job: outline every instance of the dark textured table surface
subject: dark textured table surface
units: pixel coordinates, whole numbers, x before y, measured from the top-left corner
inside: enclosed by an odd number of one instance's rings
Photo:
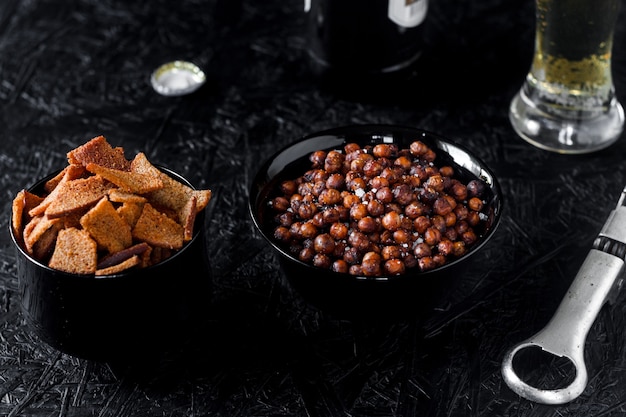
[[[507,107],[529,69],[534,31],[533,0],[432,1],[425,29],[427,51],[412,83],[386,97],[350,96],[319,86],[306,67],[303,2],[299,1],[195,0],[132,2],[117,0],[3,0],[0,5],[0,187],[2,195],[0,246],[0,416],[541,416],[626,416],[626,310],[623,293],[603,308],[589,334],[585,352],[589,373],[589,384],[581,397],[563,406],[544,406],[520,398],[504,384],[499,368],[506,349],[537,332],[552,316],[625,184],[626,138],[604,151],[585,156],[563,156],[535,149],[517,137],[508,123]],[[502,223],[477,269],[468,273],[454,296],[424,316],[379,320],[349,320],[309,306],[283,282],[276,257],[253,228],[246,207],[251,178],[263,160],[288,143],[312,131],[354,123],[391,123],[433,130],[467,146],[492,167],[503,187],[505,206]],[[156,363],[123,367],[71,357],[45,345],[32,334],[21,317],[14,251],[6,229],[14,193],[66,162],[66,152],[98,134],[133,154],[143,150],[149,159],[181,173],[196,186],[214,190],[205,225],[213,279],[210,316],[179,349]],[[174,98],[157,95],[149,85],[149,75],[159,64],[177,58],[200,63],[209,78],[201,90],[189,96]],[[617,96],[626,102],[626,16],[621,16],[615,41],[614,74]],[[558,368],[553,379],[565,378]]]

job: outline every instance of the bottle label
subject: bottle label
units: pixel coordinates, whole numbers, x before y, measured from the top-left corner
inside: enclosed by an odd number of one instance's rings
[[[415,27],[422,23],[426,17],[428,5],[428,0],[389,0],[388,16],[392,21],[400,26],[407,27]]]

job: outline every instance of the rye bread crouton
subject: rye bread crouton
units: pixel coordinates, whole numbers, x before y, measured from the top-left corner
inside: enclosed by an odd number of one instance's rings
[[[120,203],[143,203],[147,202],[147,198],[127,191],[122,190],[118,188],[113,188],[108,190],[108,197],[111,202]]]
[[[104,136],[97,136],[84,144],[68,152],[67,156],[69,164],[75,164],[87,167],[88,164],[93,163],[107,168],[125,171],[130,171],[130,161],[125,158],[123,147],[114,148],[109,144]]]
[[[119,215],[132,227],[134,227],[137,221],[141,215],[143,208],[143,203],[139,204],[135,203],[124,203],[116,209]]]
[[[61,220],[57,218],[55,219],[44,215],[33,218],[24,228],[24,245],[27,252],[32,255],[34,254],[34,249],[35,245],[49,229],[56,225],[59,227],[54,229],[58,230],[62,225]]]
[[[77,211],[84,210],[100,200],[111,186],[109,182],[105,181],[102,177],[95,175],[89,177],[63,182],[49,195],[55,194],[56,198],[50,202],[45,210],[45,214],[50,217],[61,217]]]
[[[47,182],[44,188],[48,190],[48,195],[44,198],[42,202],[35,207],[31,208],[28,213],[32,217],[44,214],[45,211],[52,202],[58,199],[57,195],[62,191],[62,187],[59,186],[66,184],[67,182],[81,178],[85,171],[82,167],[75,165],[70,165],[61,171],[62,175],[59,179],[59,175]]]
[[[97,276],[113,275],[122,272],[135,266],[140,265],[141,261],[140,257],[137,255],[133,255],[133,256],[117,264],[112,265],[108,267],[96,269],[95,274]]]
[[[142,213],[132,230],[132,235],[136,240],[146,242],[153,246],[176,250],[182,248],[183,244],[183,227],[174,220],[154,208],[150,203],[146,203],[143,208]]]
[[[44,199],[26,190],[22,189],[17,194],[12,203],[12,226],[14,234],[18,240],[23,238],[23,228],[25,223],[29,222],[32,218],[27,214],[31,209],[39,205]]]
[[[83,177],[87,170],[81,165],[72,164],[67,166],[62,170],[55,176],[47,181],[44,185],[44,190],[48,193],[52,192],[62,180],[70,180],[77,179]]]
[[[81,217],[80,223],[84,230],[88,232],[97,243],[99,248],[103,248],[110,253],[118,252],[132,245],[131,227],[118,213],[112,204],[106,197],[102,197],[100,201]]]
[[[179,217],[182,223],[183,228],[184,232],[183,233],[184,241],[189,241],[192,239],[193,235],[195,220],[197,215],[197,211],[196,206],[197,200],[196,196],[192,196],[188,201],[186,205],[180,210]]]
[[[124,249],[118,252],[112,253],[102,258],[98,263],[97,268],[100,269],[108,268],[117,264],[121,263],[134,256],[139,256],[143,254],[150,249],[150,246],[144,242],[139,243]]]
[[[125,171],[113,169],[98,165],[90,162],[87,166],[87,170],[104,178],[123,190],[130,193],[143,194],[157,190],[163,187],[162,181],[157,174],[149,173],[139,173],[131,171]]]
[[[86,231],[73,228],[59,230],[54,251],[48,264],[52,268],[71,273],[80,274],[94,274],[97,266],[97,244],[89,235]]]

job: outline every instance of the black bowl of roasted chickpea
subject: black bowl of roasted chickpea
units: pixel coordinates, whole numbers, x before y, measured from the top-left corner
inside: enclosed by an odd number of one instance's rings
[[[256,228],[276,252],[289,285],[312,305],[341,313],[374,314],[401,311],[419,312],[430,308],[458,282],[496,231],[502,212],[502,195],[499,183],[491,170],[465,148],[436,134],[415,128],[386,125],[352,125],[310,134],[277,152],[259,170],[250,189],[249,209]]]

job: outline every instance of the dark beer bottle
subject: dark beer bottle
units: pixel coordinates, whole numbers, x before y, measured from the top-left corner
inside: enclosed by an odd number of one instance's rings
[[[308,51],[314,73],[327,80],[352,83],[397,79],[405,75],[420,56],[424,47],[423,32],[423,23],[427,14],[428,0],[305,0],[305,10],[308,14]]]

